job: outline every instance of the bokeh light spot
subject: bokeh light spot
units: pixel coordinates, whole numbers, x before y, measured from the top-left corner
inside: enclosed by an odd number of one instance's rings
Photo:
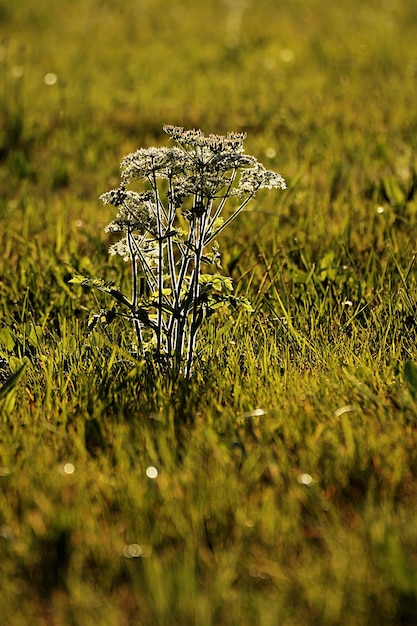
[[[63,467],[63,472],[67,475],[71,475],[75,472],[75,468],[73,464],[71,463],[65,463]]]
[[[275,148],[271,147],[269,147],[265,149],[265,156],[270,159],[271,159],[275,158],[276,154],[276,152]]]
[[[303,473],[298,476],[298,482],[303,485],[307,486],[311,486],[312,485],[314,481],[312,476],[310,474],[306,473]]]
[[[158,471],[156,467],[152,466],[150,466],[146,468],[146,476],[151,479],[156,479],[158,475]]]
[[[141,557],[143,558],[147,558],[151,555],[152,551],[151,546],[145,545],[140,545],[136,543],[126,544],[123,549],[123,555],[127,558],[131,559],[132,558],[137,558]]]
[[[47,86],[51,86],[55,85],[58,81],[58,78],[56,74],[52,72],[48,72],[44,77],[44,82]]]

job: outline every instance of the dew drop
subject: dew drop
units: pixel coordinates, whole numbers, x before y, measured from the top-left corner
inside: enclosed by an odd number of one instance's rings
[[[270,159],[271,159],[275,158],[276,154],[276,151],[274,147],[269,147],[265,149],[265,156]]]
[[[303,473],[298,476],[298,482],[303,485],[307,486],[311,486],[312,485],[314,481],[311,475],[307,473]]]
[[[75,468],[73,464],[71,463],[65,463],[63,467],[63,472],[67,475],[71,475],[75,472]]]
[[[249,528],[253,528],[255,525],[255,521],[251,518],[246,518],[244,521],[245,526]]]
[[[15,65],[17,66],[13,66],[11,71],[14,78],[19,79],[23,77],[24,73],[24,67],[20,65]]]
[[[44,82],[47,86],[51,86],[55,85],[58,81],[58,78],[56,74],[51,72],[48,72],[44,77]]]
[[[147,545],[140,545],[136,543],[126,544],[123,549],[123,555],[127,558],[131,559],[132,558],[137,558],[141,557],[144,558],[148,558],[151,556],[152,550],[151,546]]]
[[[146,476],[151,479],[156,479],[158,475],[158,471],[156,467],[152,466],[150,466],[146,468]]]
[[[129,544],[124,546],[123,551],[124,556],[127,558],[136,558],[140,557],[142,553],[142,549],[140,545],[138,544],[132,543],[134,544]]]

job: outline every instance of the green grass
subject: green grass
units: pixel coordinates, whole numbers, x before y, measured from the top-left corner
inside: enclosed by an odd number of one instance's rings
[[[412,626],[417,620],[417,373],[417,298],[415,261],[417,221],[417,67],[416,14],[411,2],[300,0],[278,4],[268,0],[245,3],[84,0],[61,3],[45,0],[0,3],[0,309],[0,354],[18,374],[0,394],[0,611],[2,626],[236,626]],[[141,147],[166,143],[162,123],[199,127],[205,132],[248,131],[246,150],[287,179],[287,192],[261,194],[221,238],[225,273],[233,275],[236,292],[251,299],[256,312],[211,318],[201,338],[200,359],[193,382],[174,386],[150,378],[130,353],[130,329],[115,326],[103,334],[86,332],[90,312],[107,304],[92,293],[67,283],[75,272],[127,284],[128,268],[106,254],[110,239],[102,230],[114,215],[96,198],[117,183],[122,155]],[[47,87],[43,76],[55,72],[59,82]],[[159,470],[156,479],[146,476],[151,465]]]

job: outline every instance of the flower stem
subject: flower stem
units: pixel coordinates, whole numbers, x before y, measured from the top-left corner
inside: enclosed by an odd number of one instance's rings
[[[132,280],[132,310],[133,318],[132,318],[134,329],[136,335],[139,352],[142,348],[143,340],[141,328],[141,324],[137,316],[138,296],[138,281],[137,262],[136,255],[132,241],[133,239],[132,233],[128,230],[126,235],[128,247],[129,249],[131,262]]]

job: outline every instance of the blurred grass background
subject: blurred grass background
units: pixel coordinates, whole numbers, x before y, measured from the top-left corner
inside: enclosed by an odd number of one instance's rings
[[[411,1],[247,0],[172,0],[65,0],[0,1],[0,216],[2,253],[0,261],[0,354],[15,370],[27,363],[16,385],[1,397],[0,464],[0,610],[3,625],[139,625],[382,626],[413,625],[417,621],[416,480],[416,279],[414,266],[416,233],[417,12]],[[225,268],[234,278],[236,290],[252,299],[257,314],[213,321],[208,325],[200,374],[189,389],[155,388],[129,367],[129,337],[114,332],[86,334],[89,310],[105,305],[91,294],[67,285],[73,272],[126,282],[127,270],[107,255],[108,237],[102,229],[113,216],[96,198],[118,183],[120,158],[139,147],[166,144],[163,123],[201,128],[205,132],[247,131],[246,151],[287,178],[287,192],[263,194],[221,238]],[[146,468],[157,467],[158,477],[149,479]]]

